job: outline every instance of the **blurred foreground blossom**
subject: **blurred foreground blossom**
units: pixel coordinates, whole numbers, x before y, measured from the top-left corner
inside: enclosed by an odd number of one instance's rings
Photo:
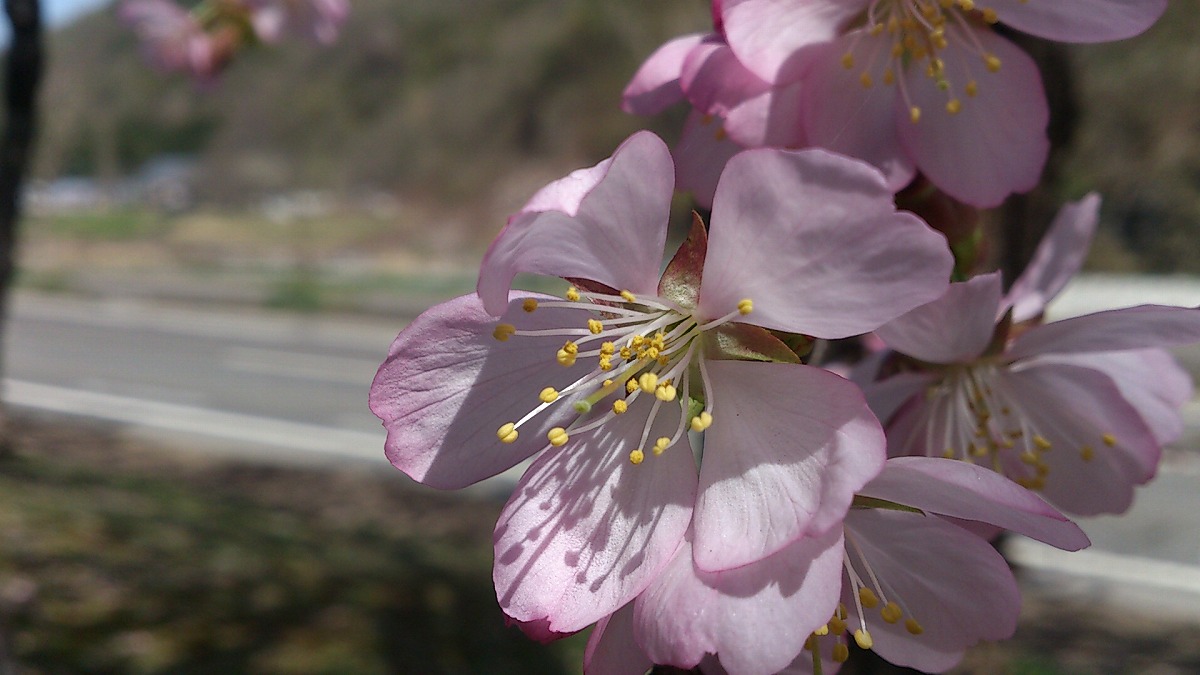
[[[944,456],[984,464],[1043,494],[1053,503],[1068,512],[1085,515],[1125,512],[1131,502],[1134,487],[1154,477],[1163,445],[1176,439],[1182,431],[1181,406],[1192,397],[1190,379],[1163,348],[1200,341],[1200,309],[1146,305],[1038,324],[1045,306],[1080,268],[1097,221],[1100,198],[1094,195],[1062,209],[1026,271],[1003,296],[999,274],[986,274],[951,286],[946,295],[880,328],[876,335],[903,357],[895,364],[897,373],[866,388],[874,410],[887,424],[891,454]]]
[[[768,328],[832,339],[863,333],[944,292],[952,261],[941,236],[910,214],[896,212],[881,175],[866,164],[820,151],[748,151],[728,162],[715,198],[710,235],[698,222],[660,279],[674,175],[670,154],[659,138],[646,132],[633,135],[608,160],[549,184],[512,217],[483,260],[477,293],[432,308],[399,335],[372,386],[371,407],[388,428],[387,453],[392,463],[422,483],[456,489],[498,473],[539,452],[504,509],[496,528],[495,583],[503,611],[540,639],[577,631],[618,610],[646,588],[674,556],[690,528],[694,564],[713,573],[758,562],[800,541],[836,530],[857,491],[883,466],[883,436],[856,386],[829,372],[805,365]],[[510,292],[518,272],[558,276],[574,282],[565,300]],[[699,471],[688,430],[705,433]]]
[[[653,663],[700,669],[707,675],[763,675],[813,672],[814,651],[823,657],[823,672],[835,672],[849,654],[848,641],[877,652],[891,662],[928,671],[943,671],[958,662],[966,648],[982,639],[1003,639],[1015,630],[1020,601],[1017,585],[1002,556],[983,538],[961,526],[962,522],[1017,532],[1067,550],[1079,550],[1090,542],[1078,527],[1032,493],[979,466],[938,458],[898,458],[889,460],[880,475],[860,491],[842,526],[820,536],[803,538],[766,559],[741,568],[713,573],[695,567],[687,542],[670,565],[634,602],[600,622],[590,638],[585,660],[587,675],[639,675]]]

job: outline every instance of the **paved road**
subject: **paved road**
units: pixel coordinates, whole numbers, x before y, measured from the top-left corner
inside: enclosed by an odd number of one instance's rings
[[[10,321],[6,345],[7,399],[14,404],[116,420],[162,431],[193,433],[217,439],[258,441],[265,452],[289,449],[382,460],[382,427],[366,406],[368,387],[387,348],[404,321],[320,316],[290,316],[243,312],[198,310],[123,301],[93,301],[18,293]]]

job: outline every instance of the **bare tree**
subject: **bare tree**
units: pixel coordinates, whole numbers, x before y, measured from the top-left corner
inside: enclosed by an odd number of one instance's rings
[[[29,162],[36,128],[36,95],[41,77],[43,60],[40,0],[5,0],[5,8],[12,26],[12,41],[5,66],[4,95],[6,119],[0,143],[0,336],[3,330],[15,265],[17,237],[21,208],[21,189]],[[12,452],[12,440],[4,410],[0,406],[0,455]],[[5,370],[0,362],[0,375]]]

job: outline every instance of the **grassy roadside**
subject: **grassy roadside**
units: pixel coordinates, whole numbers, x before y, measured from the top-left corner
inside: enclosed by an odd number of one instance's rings
[[[18,419],[20,457],[0,463],[0,617],[16,660],[31,673],[244,673],[577,673],[582,647],[580,636],[547,648],[527,641],[516,629],[505,628],[490,582],[490,532],[500,504],[454,498],[411,487],[400,475],[240,465],[165,452],[130,439],[103,425],[37,418]]]

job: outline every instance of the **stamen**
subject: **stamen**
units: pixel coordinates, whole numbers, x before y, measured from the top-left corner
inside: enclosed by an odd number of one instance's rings
[[[514,423],[509,422],[503,425],[498,429],[497,434],[500,441],[507,444],[510,444],[516,441],[519,436]]]
[[[548,441],[552,446],[559,447],[567,443],[569,436],[564,428],[560,427],[554,427],[548,433]]]
[[[533,298],[527,298],[522,302],[522,307],[525,312],[530,313],[534,312],[538,307],[538,301]]]
[[[493,332],[493,337],[500,342],[505,342],[516,332],[516,328],[512,324],[504,323],[498,323]]]
[[[560,393],[552,387],[546,387],[540,392],[539,397],[540,400],[545,403],[551,403],[558,399]]]
[[[639,465],[643,462],[645,457],[644,452],[640,449],[636,449],[631,451],[629,457],[631,463],[635,465]]]

